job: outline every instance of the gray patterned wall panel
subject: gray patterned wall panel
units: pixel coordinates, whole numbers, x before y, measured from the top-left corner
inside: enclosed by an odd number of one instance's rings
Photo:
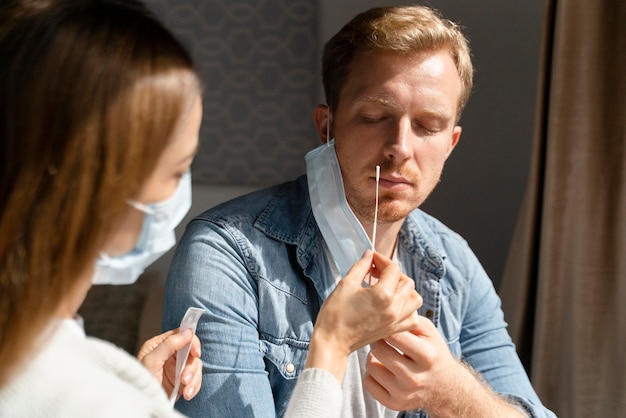
[[[304,172],[304,154],[319,143],[313,126],[312,111],[317,102],[318,85],[317,2],[311,0],[145,0],[149,6],[191,51],[201,72],[205,86],[204,97],[204,114],[201,132],[201,147],[193,166],[194,181],[209,184],[268,185],[292,179]]]

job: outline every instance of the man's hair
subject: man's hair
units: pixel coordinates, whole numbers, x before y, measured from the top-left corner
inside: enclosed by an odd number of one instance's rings
[[[327,103],[332,111],[337,108],[341,91],[351,71],[367,70],[350,68],[356,56],[381,52],[390,52],[400,54],[412,54],[426,51],[447,50],[453,59],[462,83],[462,92],[458,102],[457,117],[459,117],[469,97],[472,88],[473,70],[468,42],[456,24],[440,17],[438,13],[429,8],[421,6],[407,6],[405,7],[395,7],[373,8],[357,15],[326,43],[323,53],[322,66],[322,77]]]
[[[91,269],[98,253],[130,209],[125,201],[138,195],[201,90],[191,58],[180,43],[139,2],[107,0],[14,1],[0,11],[0,170],[0,350],[1,386],[8,381],[9,371],[13,371],[58,308],[59,303]]]

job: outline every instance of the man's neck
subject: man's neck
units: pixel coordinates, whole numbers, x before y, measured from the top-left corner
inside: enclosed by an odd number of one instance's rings
[[[378,223],[377,226],[375,248],[376,251],[390,258],[392,257],[396,247],[397,237],[404,220],[392,223]],[[362,220],[361,222],[371,241],[373,230],[373,223],[364,223]]]

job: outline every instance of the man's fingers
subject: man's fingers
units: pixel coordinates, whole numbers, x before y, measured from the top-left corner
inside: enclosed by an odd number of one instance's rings
[[[386,343],[400,351],[408,358],[415,362],[431,364],[438,355],[438,347],[445,347],[445,343],[431,321],[420,316],[414,327],[406,332],[401,332],[390,335],[385,338]]]
[[[415,328],[419,326],[419,317],[416,311],[413,311],[412,313],[395,326],[395,333],[414,330]]]

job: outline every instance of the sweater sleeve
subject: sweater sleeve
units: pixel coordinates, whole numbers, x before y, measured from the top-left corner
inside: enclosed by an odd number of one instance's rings
[[[293,392],[285,414],[283,418],[305,418],[318,417],[339,418],[341,414],[343,396],[340,382],[330,373],[325,370],[317,368],[307,368],[301,374]]]

